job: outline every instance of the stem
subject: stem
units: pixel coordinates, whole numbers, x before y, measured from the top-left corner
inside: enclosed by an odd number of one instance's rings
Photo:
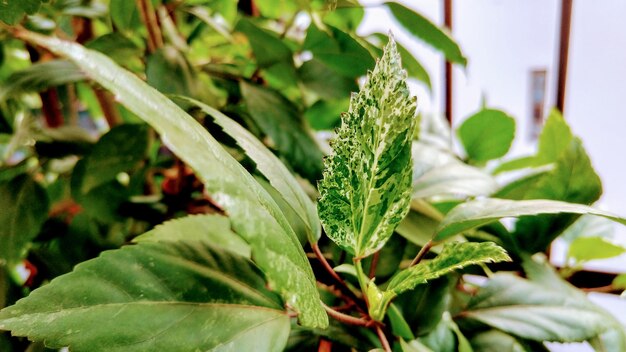
[[[321,251],[317,243],[312,243],[311,246],[314,253],[317,258],[325,269],[336,281],[342,285],[347,287],[347,286],[344,280],[336,273],[332,267],[328,262]]]
[[[354,317],[334,310],[326,305],[325,303],[321,302],[324,309],[328,315],[338,321],[346,324],[360,326],[367,327],[371,326],[374,322],[373,321]]]
[[[136,0],[137,6],[141,16],[142,21],[147,29],[148,35],[147,45],[149,53],[154,53],[155,51],[163,46],[163,40],[158,22],[157,21],[156,15],[150,0]]]
[[[384,332],[379,324],[376,324],[376,331],[380,341],[383,348],[386,352],[391,352],[392,350],[386,336]]]
[[[429,240],[421,249],[419,252],[410,264],[409,267],[413,266],[419,263],[423,258],[430,250],[434,244],[433,240]]]
[[[373,254],[372,261],[370,265],[369,275],[368,275],[370,279],[374,277],[375,275],[376,269],[379,259],[380,255],[380,251],[379,251]]]
[[[368,278],[365,274],[362,265],[361,259],[359,258],[355,258],[354,261],[355,266],[357,274],[357,278],[363,294],[363,297],[365,301],[367,306],[369,307],[369,304],[367,294],[367,282]]]
[[[115,103],[111,94],[101,88],[97,87],[93,87],[92,89],[98,101],[99,105],[106,120],[110,128],[120,124],[121,120],[120,114],[115,105]]]
[[[318,352],[331,352],[332,350],[332,342],[321,337],[318,348]]]

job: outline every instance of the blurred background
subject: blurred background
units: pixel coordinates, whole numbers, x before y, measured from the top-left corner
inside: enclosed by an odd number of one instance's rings
[[[563,106],[564,116],[574,132],[580,136],[596,170],[603,180],[604,193],[597,206],[619,214],[626,214],[625,158],[622,153],[626,150],[626,120],[622,117],[623,105],[626,98],[626,22],[622,19],[626,9],[626,2],[620,0],[588,1],[534,0],[516,0],[512,1],[490,0],[452,1],[447,5],[451,7],[452,34],[468,60],[467,68],[452,65],[451,96],[451,114],[453,126],[457,126],[465,119],[480,109],[484,103],[507,112],[516,119],[518,132],[512,148],[512,157],[531,154],[545,116],[557,103],[561,23],[563,11],[571,3],[571,21],[569,31],[569,48]],[[445,64],[440,54],[427,45],[417,41],[394,21],[387,7],[379,6],[380,1],[361,1],[368,7],[358,33],[386,32],[391,28],[397,39],[419,59],[429,73],[432,81],[432,91],[413,81],[412,88],[417,95],[420,112],[424,114],[445,112]],[[406,0],[401,2],[426,16],[439,25],[444,25],[445,0]],[[592,299],[612,312],[626,325],[626,303],[615,296],[592,293]],[[593,271],[622,273],[626,267],[626,254],[613,259],[591,261],[585,268]],[[578,343],[567,346],[552,344],[553,351],[593,351],[590,347]],[[557,242],[553,245],[551,259],[556,264],[563,264],[566,250]],[[626,227],[614,226],[613,241],[626,245]]]

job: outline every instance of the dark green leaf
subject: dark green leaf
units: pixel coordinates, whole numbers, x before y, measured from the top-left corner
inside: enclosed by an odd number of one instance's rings
[[[231,229],[229,219],[224,216],[213,214],[207,214],[203,215],[193,215],[169,221],[157,226],[152,230],[137,237],[132,241],[137,242],[168,242],[191,241],[199,241],[208,243],[216,247],[232,251],[234,253],[249,258],[251,254],[251,250],[249,245],[235,233]]]
[[[532,350],[527,349],[522,343],[513,336],[497,330],[488,330],[490,331],[483,332],[473,336],[470,341],[473,348],[476,352],[532,352]]]
[[[254,259],[268,276],[270,282],[299,314],[300,323],[310,327],[326,327],[329,319],[320,304],[312,271],[295,234],[273,199],[237,161],[233,159],[205,129],[169,99],[132,74],[118,66],[106,56],[75,44],[28,32],[27,39],[60,55],[67,56],[87,72],[90,77],[114,93],[119,100],[139,117],[151,124],[160,134],[165,145],[193,168],[211,195],[230,215],[234,230],[252,246]]]
[[[172,243],[146,243],[103,253],[99,258],[78,265],[72,273],[59,277],[13,306],[0,311],[0,329],[9,329],[16,336],[26,336],[34,340],[45,340],[48,346],[57,348],[68,346],[73,351],[210,350],[228,345],[235,350],[280,351],[285,344],[289,333],[289,319],[274,296],[265,287],[265,281],[256,267],[245,258],[221,251],[201,242],[176,242]]]
[[[164,94],[194,96],[195,95],[194,82],[194,73],[186,59],[177,49],[171,46],[167,45],[157,51],[149,56],[146,63],[146,75],[148,84],[149,84]]]
[[[240,85],[243,97],[247,105],[248,111],[258,125],[273,141],[280,154],[286,158],[295,171],[314,183],[321,176],[322,162],[322,152],[314,139],[296,107],[278,92],[242,81]]]
[[[314,92],[320,97],[328,100],[335,99],[340,99],[345,100],[349,99],[350,93],[359,90],[355,80],[338,74],[330,68],[325,63],[315,58],[304,63],[298,70],[298,76],[306,88]]]
[[[2,209],[0,213],[0,235],[0,270],[4,270],[4,266],[16,264],[23,256],[29,242],[37,236],[48,214],[48,198],[45,190],[28,175],[20,175],[11,180],[0,183],[0,202]]]
[[[395,306],[401,312],[403,317],[412,329],[412,332],[417,336],[424,336],[430,333],[436,328],[448,306],[449,298],[450,283],[455,282],[447,276],[444,276],[431,281],[426,285],[419,285],[413,289],[405,292],[399,295],[389,307]],[[388,313],[391,316],[391,307]]]
[[[339,126],[341,122],[341,113],[346,112],[349,106],[349,98],[336,100],[319,100],[310,107],[308,109],[304,114],[311,127],[316,130],[333,130]]]
[[[359,257],[368,256],[383,247],[395,228],[408,212],[410,199],[412,170],[411,155],[411,142],[415,121],[416,101],[411,96],[405,81],[406,73],[401,67],[394,41],[390,40],[381,59],[369,76],[361,91],[352,97],[349,112],[342,117],[342,124],[332,145],[334,152],[325,162],[324,178],[319,185],[321,196],[318,206],[321,219],[327,234],[338,245]]]
[[[137,28],[141,23],[139,12],[135,1],[119,0],[110,0],[109,11],[113,24],[119,29],[123,31],[129,31]]]
[[[549,200],[530,200],[518,201],[498,199],[480,199],[464,203],[452,209],[445,217],[440,224],[434,237],[434,241],[441,241],[470,229],[491,223],[502,218],[546,214],[570,213],[573,214],[587,214],[605,217],[609,219],[626,225],[626,219],[620,217],[607,212],[583,205]]]
[[[31,15],[36,13],[39,9],[42,1],[40,0],[5,0],[0,2],[0,21],[4,22],[7,24],[12,25],[16,23],[22,19],[26,14]]]
[[[84,173],[79,176],[77,180],[72,180],[73,184],[80,187],[75,190],[81,194],[86,194],[90,191],[98,186],[115,179],[119,173],[130,171],[142,160],[146,157],[148,145],[148,128],[146,125],[132,124],[124,124],[115,127],[102,137],[94,146],[91,152],[84,160]]]
[[[258,66],[263,68],[268,67],[280,62],[284,62],[293,63],[292,52],[275,34],[259,27],[246,18],[242,18],[238,23],[235,30],[242,32],[247,36],[254,53]]]
[[[484,109],[473,115],[463,122],[457,131],[461,142],[470,160],[479,163],[502,157],[507,153],[511,146],[515,135],[515,120],[504,112],[499,110],[488,109]]]
[[[404,6],[394,2],[387,2],[386,4],[389,8],[396,19],[400,24],[412,34],[443,53],[449,61],[466,66],[467,60],[463,55],[458,45],[450,36],[446,31],[441,29],[423,16]]]

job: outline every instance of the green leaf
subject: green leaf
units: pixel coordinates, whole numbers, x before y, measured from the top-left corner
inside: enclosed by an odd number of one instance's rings
[[[42,1],[40,0],[5,0],[0,2],[0,21],[4,22],[9,25],[15,24],[23,18],[25,14],[32,15],[36,13],[39,9]]]
[[[76,65],[67,60],[52,60],[34,64],[28,68],[14,72],[0,85],[0,101],[4,101],[8,98],[24,93],[39,92],[48,88],[76,82],[84,80],[85,76]]]
[[[400,339],[400,345],[402,350],[400,351],[405,352],[434,352],[430,348],[426,346],[418,340],[414,340],[407,342],[409,343],[406,342],[402,339]]]
[[[621,275],[617,275],[613,281],[612,284],[615,288],[616,289],[621,289],[626,290],[626,274],[619,274]]]
[[[297,215],[307,227],[307,237],[311,243],[316,243],[319,239],[321,235],[321,227],[317,213],[317,209],[297,180],[289,171],[282,162],[257,139],[254,135],[231,119],[217,110],[207,105],[195,100],[189,99],[185,100],[199,107],[204,112],[214,119],[215,123],[222,127],[223,131],[233,138],[237,143],[256,164],[257,169],[261,172],[284,199],[287,205],[291,207]]]
[[[553,109],[549,115],[542,130],[538,143],[538,150],[535,156],[524,157],[512,160],[499,165],[494,171],[495,174],[502,172],[515,170],[523,168],[536,167],[557,161],[565,150],[569,147],[574,137],[569,127],[558,110]]]
[[[141,23],[141,21],[138,8],[137,7],[136,2],[132,1],[122,0],[111,0],[109,7],[109,13],[112,21],[115,26],[119,29],[123,31],[129,31],[137,28]]]
[[[133,242],[168,242],[191,241],[199,241],[208,243],[216,247],[232,251],[234,253],[249,258],[251,254],[250,246],[235,233],[231,229],[229,219],[224,216],[213,214],[206,214],[202,215],[192,215],[177,219],[171,220],[157,226],[152,230],[145,233],[133,239]]]
[[[471,338],[470,342],[474,350],[478,352],[532,352],[532,350],[528,349],[518,340],[513,336],[497,330],[489,330],[475,335]]]
[[[349,98],[344,99],[334,100],[324,100],[320,99],[307,109],[304,115],[312,128],[316,130],[333,130],[339,126],[341,122],[341,114],[349,109]]]
[[[417,79],[425,84],[429,91],[432,91],[432,86],[429,74],[419,61],[414,57],[412,53],[407,50],[404,46],[398,44],[398,50],[400,54],[403,64],[406,69],[409,76]]]
[[[84,171],[81,173],[74,173],[72,183],[73,189],[76,185],[78,188],[73,190],[77,195],[89,193],[92,189],[115,179],[119,173],[128,171],[132,169],[142,160],[146,157],[148,146],[148,128],[146,125],[132,124],[124,124],[115,127],[100,138],[91,151],[84,159]]]
[[[407,30],[412,34],[434,48],[442,52],[448,61],[460,64],[466,66],[467,60],[463,55],[458,45],[445,30],[439,28],[427,18],[400,4],[393,2],[386,2],[385,5],[387,5],[398,22]]]
[[[307,35],[302,49],[311,51],[314,57],[341,75],[351,78],[355,78],[366,74],[368,70],[375,66],[375,62],[369,51],[365,48],[349,34],[329,25],[323,30],[312,24],[308,29]]]
[[[147,57],[146,66],[146,71],[147,83],[161,92],[165,94],[194,96],[196,91],[195,86],[195,74],[183,54],[172,46],[167,45],[156,51]]]
[[[402,316],[411,328],[414,335],[419,336],[424,336],[432,332],[437,326],[441,320],[444,312],[447,310],[450,299],[451,283],[455,283],[455,279],[448,276],[443,276],[439,278],[431,281],[426,285],[419,285],[414,288],[399,295],[389,306],[394,307],[401,311]],[[391,307],[387,315],[391,318]]]
[[[265,287],[265,282],[260,272],[249,260],[198,242],[175,242],[171,243],[145,243],[103,253],[99,258],[79,264],[73,272],[60,277],[21,300],[15,305],[0,311],[0,329],[7,329],[17,336],[28,336],[31,340],[43,341],[52,349],[67,346],[73,351],[214,350],[226,345],[235,350],[281,351],[289,334],[289,318],[271,293]]]
[[[280,40],[276,34],[261,28],[257,26],[252,22],[246,18],[242,18],[235,27],[235,30],[243,33],[247,36],[255,56],[258,66],[264,68],[269,67],[277,63],[284,62],[288,62],[293,64],[293,54],[289,48]]]
[[[430,240],[437,227],[439,222],[419,212],[411,210],[400,223],[396,229],[396,232],[414,244],[422,246]]]
[[[7,266],[15,264],[22,258],[29,242],[36,237],[48,215],[48,198],[45,190],[28,175],[20,175],[8,181],[0,183],[0,202],[2,209],[0,213],[0,223],[4,225],[0,226],[0,270],[4,270],[3,266]]]
[[[626,252],[626,248],[612,243],[601,237],[579,237],[570,244],[567,256],[573,259],[577,262],[583,262],[592,260],[612,258],[620,255]]]
[[[578,238],[583,237],[596,237],[609,238],[613,237],[615,228],[613,222],[605,218],[598,217],[587,215],[583,215],[564,231],[560,236],[560,238],[568,243],[572,242]]]
[[[249,112],[252,117],[262,130],[266,134],[272,139],[280,154],[286,158],[295,171],[314,183],[321,175],[322,163],[322,153],[310,130],[303,120],[296,106],[279,93],[273,90],[241,81],[240,85],[241,91]]]
[[[410,327],[407,322],[404,318],[402,313],[399,308],[392,303],[389,307],[387,314],[390,322],[392,333],[396,336],[406,339],[411,340],[416,339]]]
[[[470,160],[479,163],[502,157],[508,152],[515,136],[515,120],[504,112],[499,110],[489,109],[484,109],[471,116],[462,123],[457,132],[461,142]]]
[[[434,237],[434,241],[442,241],[464,231],[490,223],[506,217],[515,217],[544,214],[557,214],[561,213],[582,214],[587,214],[604,217],[609,219],[626,225],[626,219],[620,217],[616,215],[584,205],[548,200],[526,200],[520,201],[497,199],[480,199],[464,203],[452,209],[444,218],[440,224]]]
[[[446,244],[443,250],[435,259],[425,262],[421,262],[396,274],[390,281],[385,292],[389,300],[402,293],[411,289],[420,284],[423,284],[458,269],[475,264],[492,262],[509,261],[509,257],[503,249],[491,242],[484,242],[480,243],[470,242],[456,242]]]
[[[132,74],[118,66],[104,55],[58,39],[27,33],[27,39],[60,55],[69,57],[93,79],[114,93],[119,101],[138,116],[150,124],[159,132],[165,145],[189,165],[203,182],[207,191],[230,215],[234,230],[250,244],[255,260],[268,276],[270,283],[299,314],[300,323],[310,327],[325,327],[328,323],[328,318],[319,301],[312,270],[296,236],[278,207],[271,197],[241,165],[237,163],[205,129],[169,99]]]
[[[302,64],[298,69],[298,76],[306,88],[314,92],[320,97],[326,99],[338,99],[347,100],[352,92],[359,90],[355,80],[338,74],[324,63],[315,58]]]
[[[383,55],[359,93],[352,97],[349,111],[342,119],[342,124],[332,145],[334,152],[325,162],[324,178],[319,185],[321,196],[318,207],[322,223],[329,237],[343,248],[359,257],[364,257],[380,250],[409,209],[412,173],[411,150],[411,141],[415,124],[415,98],[411,98],[406,82],[406,73],[402,70],[399,55],[391,39]]]
[[[470,302],[466,311],[462,313],[463,317],[473,319],[508,333],[528,339],[539,341],[575,342],[590,339],[612,328],[612,322],[606,318],[606,313],[601,312],[596,308],[590,307],[588,302],[580,300],[578,296],[572,296],[555,290],[549,285],[531,282],[510,274],[499,273],[492,277],[489,281]]]

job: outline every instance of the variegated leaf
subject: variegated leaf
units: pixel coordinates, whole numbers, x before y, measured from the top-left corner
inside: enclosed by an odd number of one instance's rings
[[[333,154],[325,160],[324,178],[319,185],[321,196],[318,207],[322,223],[328,236],[343,248],[359,257],[364,257],[380,250],[409,209],[412,170],[411,153],[411,140],[415,124],[416,99],[411,97],[406,82],[406,73],[401,66],[401,61],[394,40],[390,39],[381,58],[372,72],[368,74],[367,80],[360,92],[352,96],[348,113],[344,114],[336,139],[332,142]]]

